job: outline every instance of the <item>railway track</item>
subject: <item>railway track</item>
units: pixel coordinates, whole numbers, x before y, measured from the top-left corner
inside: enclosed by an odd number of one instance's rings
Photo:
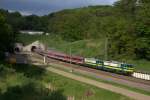
[[[57,64],[59,67],[59,65],[62,66],[62,64],[64,68],[67,67],[65,68],[70,68],[74,70],[75,71],[89,75],[94,76],[96,78],[98,78],[109,81],[121,84],[128,86],[133,87],[140,89],[145,90],[150,92],[150,81],[139,79],[133,77],[121,75],[113,73],[103,71],[90,68],[78,65],[77,65],[70,63],[60,61],[55,59],[47,58],[47,62],[51,64]],[[42,56],[38,54],[33,54],[35,55],[41,59],[43,59],[43,56]]]

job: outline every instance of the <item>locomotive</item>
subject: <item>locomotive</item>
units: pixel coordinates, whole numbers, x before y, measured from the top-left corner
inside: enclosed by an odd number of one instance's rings
[[[121,74],[130,75],[134,72],[134,68],[133,65],[119,62],[115,61],[103,61],[98,59],[92,58],[84,58],[84,64],[85,64],[89,67],[102,70],[113,72]]]

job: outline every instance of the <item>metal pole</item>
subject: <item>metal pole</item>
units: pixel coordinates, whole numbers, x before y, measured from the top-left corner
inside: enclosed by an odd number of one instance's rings
[[[69,49],[70,53],[70,65],[71,63],[72,53],[71,44],[70,46],[70,51]],[[71,72],[70,70],[71,74],[73,72],[73,68],[71,66]]]
[[[70,65],[71,63],[71,58],[72,54],[71,53],[71,46],[70,49]]]
[[[46,58],[44,54],[44,65],[46,62]]]
[[[109,59],[108,58],[108,38],[106,36],[105,43],[105,60]]]

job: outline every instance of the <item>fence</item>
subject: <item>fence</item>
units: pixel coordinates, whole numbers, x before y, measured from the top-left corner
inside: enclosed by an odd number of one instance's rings
[[[138,72],[134,72],[132,76],[136,78],[138,78],[146,80],[150,80],[150,75],[149,74],[145,74]]]

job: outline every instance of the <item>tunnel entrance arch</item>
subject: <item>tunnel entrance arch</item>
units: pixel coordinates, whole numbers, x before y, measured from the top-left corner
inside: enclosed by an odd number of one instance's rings
[[[38,48],[36,46],[32,46],[31,48],[31,52],[34,52],[35,48],[36,49]]]
[[[28,52],[34,52],[36,48],[37,49],[45,50],[45,45],[44,44],[39,42],[40,41],[36,41],[32,43],[23,47],[23,51]]]
[[[16,47],[14,49],[15,52],[20,52],[21,51],[20,48]]]

